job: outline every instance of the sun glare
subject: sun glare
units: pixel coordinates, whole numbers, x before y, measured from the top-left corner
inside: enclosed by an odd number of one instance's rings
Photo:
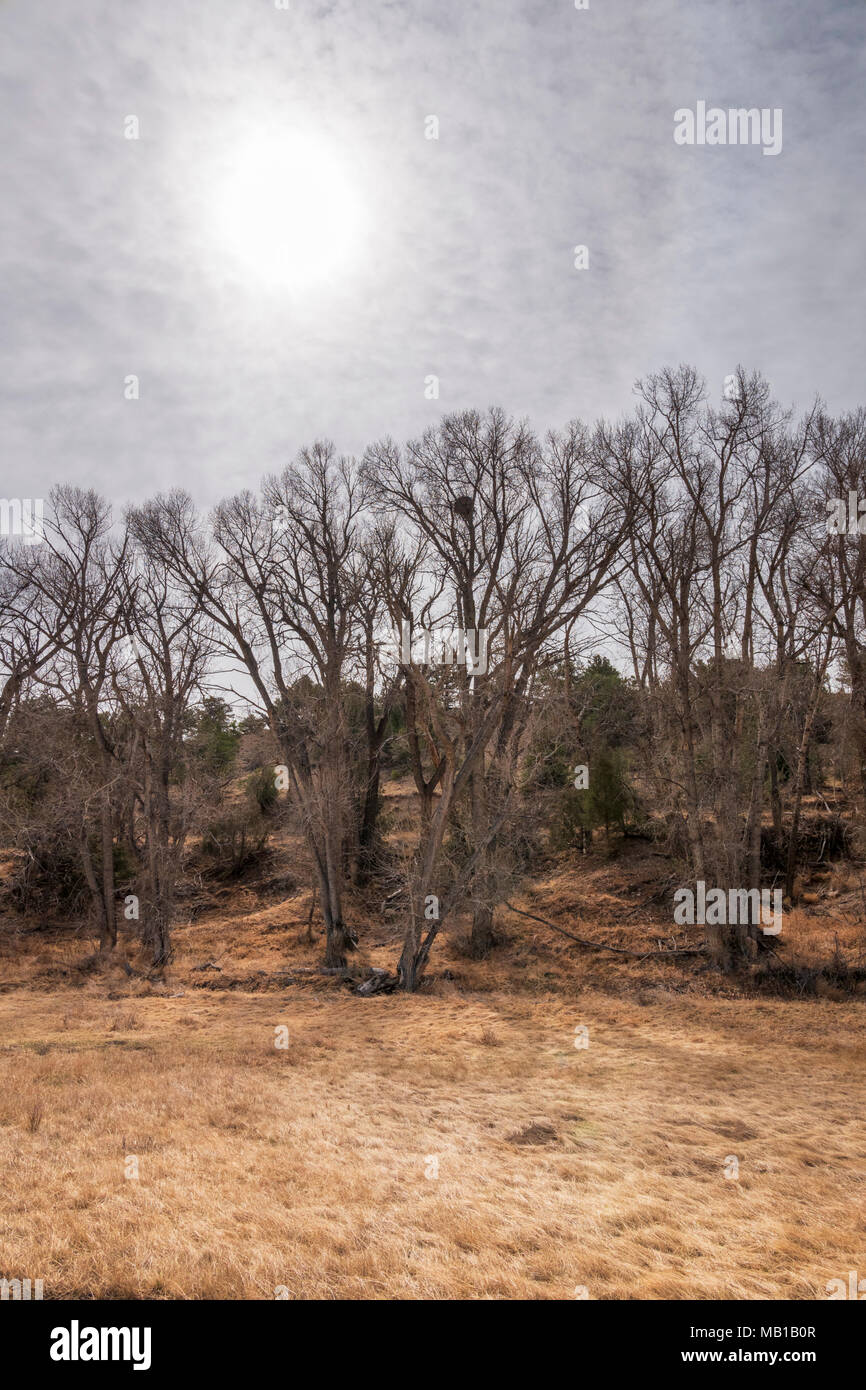
[[[246,277],[270,286],[297,289],[335,279],[349,262],[360,225],[360,200],[352,181],[335,153],[322,142],[294,135],[257,138],[239,148],[217,199],[216,232],[223,246]]]

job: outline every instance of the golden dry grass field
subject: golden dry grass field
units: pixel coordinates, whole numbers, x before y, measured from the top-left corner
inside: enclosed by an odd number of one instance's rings
[[[855,996],[791,999],[714,990],[696,968],[584,954],[524,920],[509,920],[506,940],[491,962],[466,962],[447,935],[437,950],[431,987],[420,995],[359,998],[313,971],[319,948],[301,943],[307,897],[266,905],[241,890],[176,932],[176,959],[164,983],[78,970],[87,942],[41,933],[6,941],[0,961],[0,1239],[2,1274],[43,1279],[45,1298],[213,1298],[493,1299],[607,1299],[826,1298],[826,1282],[866,1268],[863,1000]],[[654,944],[651,925],[612,931],[611,870],[590,864],[550,879],[522,903],[570,924],[575,882],[589,893],[595,874],[596,934]],[[393,965],[397,929],[365,928],[369,960]],[[806,949],[817,930],[838,934],[840,924],[799,921]],[[288,1047],[275,1047],[279,1027],[287,1029]]]

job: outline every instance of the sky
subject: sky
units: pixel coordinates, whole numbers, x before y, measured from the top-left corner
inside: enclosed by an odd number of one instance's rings
[[[835,412],[866,402],[863,376],[866,62],[865,0],[593,0],[582,10],[569,0],[340,0],[111,0],[0,0],[0,122],[4,170],[0,211],[0,496],[41,497],[58,481],[97,488],[118,505],[181,484],[205,507],[279,468],[316,437],[354,454],[380,436],[413,437],[449,410],[498,404],[542,429],[629,411],[636,379],[667,364],[694,363],[717,401],[737,364],[762,370],[781,401],[804,410],[818,393]],[[698,105],[783,110],[783,149],[774,157],[751,145],[677,145],[674,112]],[[587,247],[587,267],[576,268],[575,246]]]

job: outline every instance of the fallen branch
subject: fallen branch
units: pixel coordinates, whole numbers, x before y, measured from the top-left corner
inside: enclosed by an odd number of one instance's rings
[[[504,905],[511,911],[541,924],[588,949],[604,950],[641,959],[705,954],[705,947],[688,947],[642,952],[590,940],[576,935],[545,919],[521,909],[517,909],[510,902],[505,901]]]
[[[359,985],[355,992],[359,995],[366,997],[382,992],[391,993],[398,987],[398,978],[385,970],[377,967],[371,967],[371,975],[366,981]]]

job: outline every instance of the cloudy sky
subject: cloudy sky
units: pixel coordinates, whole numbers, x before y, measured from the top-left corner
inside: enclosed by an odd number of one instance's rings
[[[634,379],[666,363],[694,362],[717,394],[738,363],[763,370],[781,399],[803,408],[817,391],[837,411],[866,400],[862,368],[866,4],[857,0],[626,0],[478,0],[289,0],[285,10],[269,0],[80,0],[77,4],[0,0],[0,64],[4,175],[0,208],[3,495],[41,496],[60,479],[95,486],[122,502],[180,482],[204,504],[260,478],[318,435],[353,453],[381,434],[416,434],[444,410],[497,403],[543,427],[629,409]],[[674,144],[674,111],[697,104],[783,109],[783,152],[774,158],[751,146],[690,147]],[[575,245],[588,246],[589,268],[575,269]],[[128,377],[138,377],[138,399],[124,398]]]

